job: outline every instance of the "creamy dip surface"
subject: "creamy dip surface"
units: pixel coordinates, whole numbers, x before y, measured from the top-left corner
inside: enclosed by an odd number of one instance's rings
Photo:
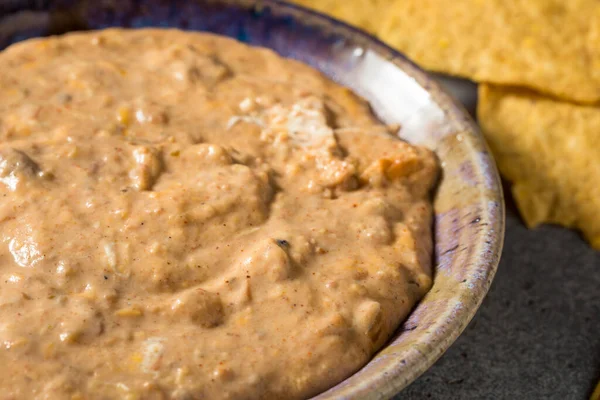
[[[235,399],[302,398],[317,394],[349,376],[368,361],[431,286],[432,218],[430,191],[438,175],[436,160],[431,151],[410,145],[394,137],[398,128],[379,124],[364,101],[305,65],[223,37],[172,30],[112,30],[26,41],[0,53],[0,399]]]

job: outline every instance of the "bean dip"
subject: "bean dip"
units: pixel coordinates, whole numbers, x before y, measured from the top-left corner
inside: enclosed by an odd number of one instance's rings
[[[437,176],[436,158],[430,151],[395,138],[398,128],[380,124],[364,101],[307,66],[261,49],[214,35],[167,30],[108,30],[25,41],[0,53],[0,399],[228,399],[307,398],[332,386],[362,367],[385,342],[431,285],[432,219],[430,192]]]

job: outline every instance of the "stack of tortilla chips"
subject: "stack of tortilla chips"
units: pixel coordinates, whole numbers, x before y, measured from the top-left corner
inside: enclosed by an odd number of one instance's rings
[[[554,223],[580,230],[594,248],[600,249],[600,1],[593,0],[294,0],[299,3],[333,15],[376,35],[405,54],[426,69],[466,78],[479,82],[478,119],[503,176],[512,183],[513,196],[527,225],[533,227],[542,223]]]

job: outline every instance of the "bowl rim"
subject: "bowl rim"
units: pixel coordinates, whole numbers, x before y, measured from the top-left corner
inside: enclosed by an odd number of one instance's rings
[[[275,6],[277,13],[289,13],[311,17],[302,20],[302,25],[332,28],[344,36],[350,36],[354,42],[381,55],[414,79],[431,94],[433,99],[459,127],[465,142],[472,147],[486,149],[478,164],[483,173],[490,178],[491,190],[480,193],[484,210],[497,214],[491,220],[491,224],[483,229],[472,246],[479,250],[474,257],[483,278],[475,281],[473,286],[466,288],[461,287],[453,298],[460,298],[464,307],[454,311],[450,324],[444,328],[444,334],[432,334],[431,348],[426,353],[414,348],[403,358],[409,368],[405,369],[395,368],[391,365],[381,369],[376,377],[360,387],[354,386],[340,389],[335,386],[312,398],[320,400],[337,398],[378,399],[391,398],[414,381],[433,365],[456,340],[472,320],[488,292],[498,267],[504,243],[505,225],[505,207],[503,190],[499,174],[495,162],[481,131],[466,109],[454,96],[449,93],[427,72],[401,52],[388,45],[378,38],[354,26],[323,13],[283,0],[260,0],[256,1],[240,0],[224,0],[229,4],[254,3],[260,6]],[[493,212],[484,200],[495,201],[497,208]],[[385,349],[389,342],[379,350]]]

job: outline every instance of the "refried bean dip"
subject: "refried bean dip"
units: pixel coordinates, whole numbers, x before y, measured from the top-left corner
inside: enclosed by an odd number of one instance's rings
[[[317,394],[349,376],[368,361],[431,286],[432,218],[430,191],[437,177],[437,161],[431,152],[394,138],[396,129],[378,123],[365,102],[304,64],[219,36],[170,30],[110,30],[25,41],[9,48],[0,54],[0,366],[0,399],[233,399],[302,398]]]

